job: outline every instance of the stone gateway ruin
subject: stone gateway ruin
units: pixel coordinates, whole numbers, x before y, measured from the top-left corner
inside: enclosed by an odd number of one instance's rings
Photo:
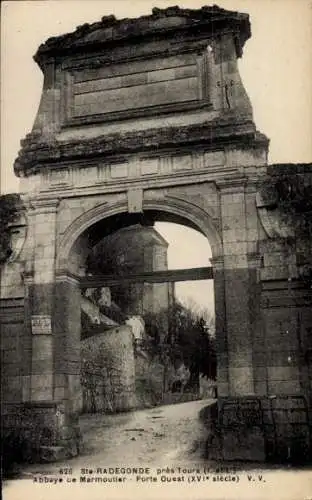
[[[39,109],[32,129],[23,141],[13,169],[20,178],[24,210],[13,240],[13,254],[1,269],[1,318],[3,427],[4,433],[18,435],[40,457],[49,457],[57,450],[71,457],[79,452],[79,430],[78,421],[80,398],[81,289],[92,288],[93,283],[86,271],[87,256],[100,240],[122,228],[138,224],[152,225],[155,220],[179,223],[198,230],[209,240],[213,254],[209,276],[214,278],[218,375],[217,379],[218,395],[217,411],[209,416],[211,429],[209,454],[227,459],[265,459],[308,455],[311,449],[309,422],[311,418],[311,327],[312,323],[311,288],[298,278],[300,264],[297,253],[288,251],[287,243],[289,234],[280,219],[275,204],[262,195],[261,186],[272,166],[267,165],[269,139],[255,127],[251,104],[238,72],[238,61],[251,34],[249,16],[212,6],[194,10],[175,7],[153,10],[151,14],[134,19],[118,19],[108,16],[95,23],[79,26],[74,32],[49,39],[38,48],[35,59],[45,76]],[[302,166],[304,175],[311,167]]]

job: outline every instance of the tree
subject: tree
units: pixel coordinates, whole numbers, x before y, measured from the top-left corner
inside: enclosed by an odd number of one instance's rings
[[[181,360],[190,371],[190,386],[198,386],[200,373],[201,374],[212,379],[216,379],[216,352],[215,339],[209,330],[208,321],[195,311],[178,302],[167,310],[163,310],[156,314],[149,314],[144,317],[147,332],[149,336],[149,342],[150,350],[154,355],[163,353],[163,359],[175,364]],[[211,316],[207,314],[207,318]]]
[[[180,304],[177,304],[174,313],[176,317],[175,322],[175,345],[180,353],[185,366],[189,368],[190,372],[190,386],[199,386],[199,374],[214,379],[216,378],[216,362],[215,343],[214,338],[211,334],[206,320],[201,316],[192,310]]]
[[[207,307],[201,305],[196,302],[193,297],[186,297],[183,301],[183,305],[186,309],[190,310],[193,316],[196,317],[201,318],[204,320],[206,327],[209,331],[211,336],[214,336],[215,332],[215,320],[210,311]]]

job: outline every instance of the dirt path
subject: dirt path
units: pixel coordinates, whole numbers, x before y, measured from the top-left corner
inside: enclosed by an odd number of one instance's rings
[[[81,426],[84,437],[84,451],[82,455],[69,461],[54,464],[26,466],[23,470],[23,478],[6,482],[3,493],[4,500],[21,500],[34,498],[38,500],[116,500],[144,499],[149,500],[180,500],[184,498],[191,500],[296,500],[312,498],[312,479],[311,470],[272,470],[259,464],[252,468],[237,470],[233,466],[229,472],[212,471],[206,460],[201,458],[200,442],[206,434],[198,417],[200,409],[214,400],[206,400],[161,407],[117,415],[91,415],[81,418]],[[127,468],[141,467],[147,469],[146,473],[128,472]],[[59,469],[72,468],[71,474],[65,475]],[[125,468],[126,474],[120,472],[116,473],[115,468]]]
[[[81,426],[84,437],[85,449],[85,460],[89,461],[90,453],[93,460],[121,464],[156,464],[172,462],[193,460],[199,458],[198,442],[203,439],[205,431],[198,417],[200,409],[213,401],[205,400],[164,406],[146,410],[137,411],[129,414],[107,416],[90,416],[81,420]]]
[[[70,467],[76,470],[85,467],[93,468],[97,467],[126,465],[137,466],[147,465],[157,466],[180,463],[184,464],[200,460],[201,453],[200,444],[205,435],[205,430],[198,416],[201,408],[210,404],[215,400],[203,400],[159,407],[114,415],[86,415],[82,417],[80,422],[83,439],[83,449],[81,455],[69,461],[57,463],[57,468]],[[42,471],[51,470],[51,465],[47,464],[25,466],[24,470],[26,474],[36,471]]]

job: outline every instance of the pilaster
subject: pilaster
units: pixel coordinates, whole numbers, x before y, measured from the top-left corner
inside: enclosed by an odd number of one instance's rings
[[[30,400],[38,402],[43,401],[51,401],[53,396],[54,331],[53,318],[54,284],[55,237],[58,200],[41,200],[37,199],[31,201],[30,205],[32,248],[33,257],[30,271],[24,276],[26,304],[25,312],[27,316],[26,321],[31,331],[32,343],[32,360],[31,377]]]
[[[228,348],[229,396],[246,396],[254,393],[253,361],[252,353],[253,349],[250,318],[249,283],[249,273],[247,251],[247,235],[245,205],[245,189],[246,179],[242,177],[235,177],[218,182],[222,222],[222,233],[224,260],[224,285],[225,293],[227,342]]]
[[[34,227],[33,235],[34,255],[34,282],[37,284],[46,284],[54,281],[55,246],[56,236],[57,212],[59,203],[59,199],[35,199],[30,202],[31,208],[31,214]]]
[[[81,294],[78,280],[73,276],[66,272],[61,272],[56,275],[55,282],[55,296],[53,313],[54,321],[54,335],[55,339],[54,358],[54,399],[63,402],[68,415],[72,415],[77,414],[80,398],[80,359],[81,313]]]

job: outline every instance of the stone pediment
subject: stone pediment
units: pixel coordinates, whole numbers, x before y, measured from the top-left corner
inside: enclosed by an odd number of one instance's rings
[[[185,31],[199,39],[203,34],[207,36],[210,32],[214,36],[225,31],[232,31],[237,33],[237,53],[238,57],[245,42],[251,35],[248,15],[223,9],[213,4],[213,6],[205,6],[200,9],[182,9],[176,6],[163,9],[153,8],[152,14],[133,19],[127,18],[118,20],[113,15],[103,17],[101,21],[90,24],[87,23],[77,27],[75,31],[64,35],[49,38],[45,43],[40,46],[34,58],[40,67],[46,58],[88,51],[103,45],[108,47],[113,43],[114,45],[121,41],[125,43],[138,42],[142,38],[153,36],[176,37],[179,31],[185,36]]]

